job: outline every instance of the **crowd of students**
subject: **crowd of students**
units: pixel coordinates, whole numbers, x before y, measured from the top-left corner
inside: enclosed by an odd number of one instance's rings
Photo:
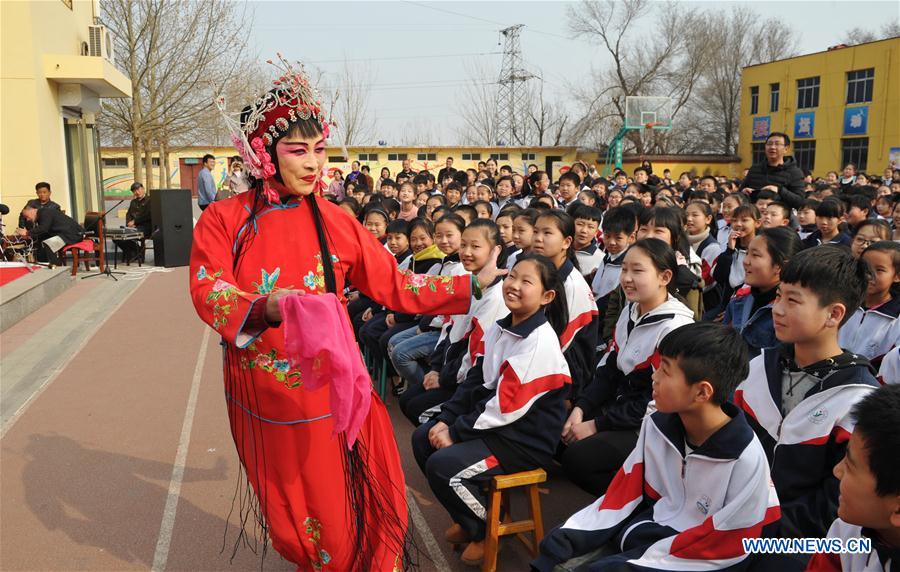
[[[534,165],[523,175],[492,160],[466,171],[442,170],[440,181],[428,172],[412,173],[408,166],[394,179],[383,169],[374,194],[355,177],[334,200],[384,244],[404,272],[447,276],[478,272],[489,263],[508,268],[508,275],[483,289],[464,316],[410,316],[391,311],[354,292],[348,308],[361,345],[387,365],[403,413],[417,427],[411,440],[415,458],[453,523],[445,539],[465,545],[462,560],[477,565],[483,557],[487,498],[483,486],[495,475],[560,464],[566,476],[598,499],[548,532],[531,567],[545,571],[567,562],[566,569],[715,570],[891,570],[900,542],[900,243],[900,170],[886,171],[883,179],[856,172],[853,165],[823,178],[783,176],[756,166],[740,180],[682,173],[676,181],[645,164],[630,175],[620,171],[607,180],[582,163],[573,164],[555,183]],[[870,537],[874,547],[870,554],[747,555],[742,538]],[[789,146],[788,136],[773,132],[769,141]]]

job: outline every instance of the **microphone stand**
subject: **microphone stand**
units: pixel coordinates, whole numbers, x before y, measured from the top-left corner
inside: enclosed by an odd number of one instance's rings
[[[82,277],[82,279],[90,278],[103,275],[113,278],[116,282],[118,280],[115,275],[125,275],[125,272],[116,271],[112,271],[108,263],[108,251],[106,247],[106,233],[104,232],[102,237],[103,243],[103,259],[104,271],[91,274]],[[100,224],[105,228],[105,219],[106,215],[119,206],[127,199],[123,198],[101,215],[98,221],[98,229]]]

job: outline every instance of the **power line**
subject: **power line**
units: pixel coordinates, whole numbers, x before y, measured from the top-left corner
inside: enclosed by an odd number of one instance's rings
[[[447,54],[411,56],[381,57],[379,58],[363,58],[345,59],[325,60],[315,61],[306,63],[313,65],[332,63],[354,62],[373,61],[389,61],[404,60],[427,59],[432,59],[454,57],[467,57],[482,56],[499,55],[503,52],[481,52],[477,53]]]
[[[411,0],[404,0],[406,3],[415,5],[420,7],[434,10],[457,16],[492,24],[505,28],[508,26],[506,24],[468,14],[458,12]],[[560,34],[545,31],[528,26],[529,31],[569,41],[575,41],[574,39]]]

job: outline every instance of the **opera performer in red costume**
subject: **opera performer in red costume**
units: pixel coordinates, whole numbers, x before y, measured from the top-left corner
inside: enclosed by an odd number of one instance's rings
[[[404,552],[407,523],[405,482],[389,417],[383,404],[372,392],[369,378],[364,392],[369,413],[362,412],[360,426],[333,434],[337,420],[331,390],[345,387],[338,378],[317,389],[304,388],[304,373],[287,358],[280,300],[282,296],[335,294],[344,305],[343,290],[348,283],[377,302],[401,313],[466,314],[472,296],[480,295],[479,284],[490,284],[501,272],[491,263],[477,276],[425,276],[400,272],[392,255],[348,213],[321,197],[326,184],[322,177],[329,124],[301,66],[293,67],[279,56],[280,76],[269,90],[241,112],[240,121],[231,118],[234,142],[254,180],[252,191],[209,205],[196,224],[191,260],[190,291],[197,314],[223,338],[225,398],[231,429],[244,472],[254,494],[241,499],[241,536],[248,518],[268,535],[275,550],[301,570],[371,571],[402,570],[410,564]],[[296,327],[321,331],[322,324],[304,322],[301,315]],[[334,304],[343,313],[346,307]]]

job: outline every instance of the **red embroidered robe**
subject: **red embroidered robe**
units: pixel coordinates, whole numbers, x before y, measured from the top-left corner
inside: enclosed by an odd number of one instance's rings
[[[190,290],[197,313],[221,335],[226,346],[225,385],[229,418],[238,453],[267,524],[274,549],[302,570],[350,570],[354,556],[354,520],[345,484],[346,444],[333,438],[327,386],[314,391],[304,389],[301,372],[290,368],[285,353],[282,327],[249,332],[248,317],[254,304],[265,304],[266,295],[279,289],[303,289],[309,294],[322,294],[326,289],[322,262],[309,199],[293,200],[286,205],[266,206],[249,227],[245,224],[252,205],[252,191],[208,206],[195,227],[191,259]],[[465,314],[470,304],[470,276],[418,276],[398,271],[393,256],[349,214],[322,199],[318,200],[329,243],[339,295],[347,281],[374,300],[401,313]],[[369,570],[402,569],[402,540],[407,520],[404,478],[390,420],[382,402],[373,395],[371,410],[359,436],[370,476],[386,494],[383,503],[395,512],[395,520],[371,513],[371,503],[367,503],[366,534],[375,549]],[[233,270],[237,238],[241,233],[252,233],[237,269]]]

